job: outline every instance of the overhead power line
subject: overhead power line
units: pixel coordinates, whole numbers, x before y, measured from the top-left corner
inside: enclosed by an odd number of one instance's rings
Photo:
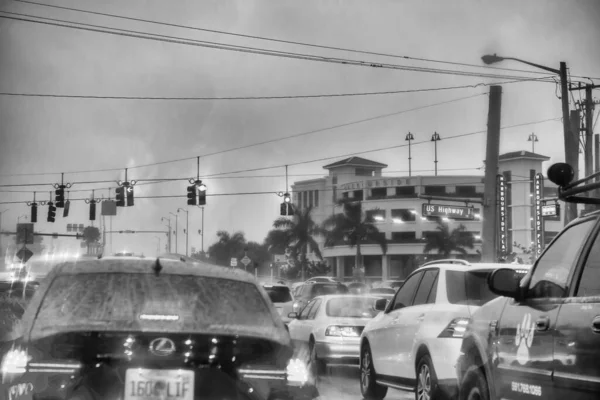
[[[272,169],[312,163],[334,159],[348,157],[363,154],[394,149],[408,146],[406,143],[400,145],[396,145],[339,155],[332,156],[309,160],[294,162],[289,162],[285,164],[245,169],[241,170],[210,174],[201,176],[204,179],[218,176]],[[547,122],[560,120],[562,118],[553,118],[543,120],[517,124],[502,127],[499,129],[508,129],[516,127],[531,125]],[[11,184],[0,184],[0,187],[14,187],[41,186],[54,185],[53,181],[46,183],[37,183],[33,184],[29,183]],[[444,140],[450,140],[487,132],[487,130],[482,130],[467,133],[444,137]],[[101,181],[72,182],[72,184],[88,184],[114,182],[103,180]],[[431,142],[427,140],[413,143],[412,146]],[[179,178],[171,179],[172,180],[179,180]]]
[[[493,78],[502,79],[517,79],[530,80],[530,77],[480,73],[468,71],[447,70],[377,62],[348,59],[274,50],[245,46],[241,46],[158,34],[110,27],[99,25],[76,22],[25,14],[4,11],[0,11],[5,14],[16,15],[20,17],[0,15],[1,18],[68,28],[144,39],[223,50],[295,59],[374,68],[445,74],[461,76]],[[37,18],[30,19],[22,17]]]
[[[324,98],[347,97],[353,97],[415,93],[441,91],[472,88],[476,88],[480,86],[502,85],[504,84],[519,83],[527,81],[545,81],[546,77],[541,78],[534,78],[525,80],[521,79],[509,81],[493,83],[485,83],[483,82],[471,85],[465,85],[442,87],[380,91],[363,92],[319,94],[307,95],[251,96],[211,97],[167,97],[161,96],[157,97],[147,96],[117,96],[95,95],[84,95],[37,93],[0,92],[0,96],[27,97],[58,98],[85,99],[118,100],[141,100],[164,101],[203,101],[246,100],[267,100],[290,99]]]
[[[404,59],[425,62],[438,63],[451,65],[472,67],[485,69],[538,74],[545,74],[544,72],[501,67],[466,63],[415,57],[403,55],[369,51],[332,46],[322,45],[297,41],[286,40],[275,38],[231,32],[227,31],[202,28],[192,26],[126,16],[115,14],[62,6],[46,4],[42,3],[24,0],[13,0],[16,2],[83,13],[103,16],[158,25],[180,28],[225,35],[279,43],[296,45],[322,49],[340,51],[369,55]],[[579,76],[579,78],[589,79],[587,77]]]
[[[487,95],[487,92],[473,95],[425,105],[412,108],[361,119],[303,132],[249,144],[188,157],[128,167],[128,169],[134,169],[160,165],[191,160],[195,160],[199,157],[207,157],[244,149],[309,135],[335,129],[389,117],[436,106],[448,104]],[[119,168],[110,168],[80,171],[58,172],[30,173],[10,174],[0,175],[0,177],[15,176],[52,175],[86,173],[122,171],[125,167]]]

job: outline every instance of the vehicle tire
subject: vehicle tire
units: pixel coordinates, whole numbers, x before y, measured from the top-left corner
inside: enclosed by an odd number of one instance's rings
[[[371,352],[369,345],[366,343],[361,347],[360,360],[360,385],[361,393],[365,400],[380,400],[384,399],[388,390],[387,386],[383,386],[376,383],[376,374],[373,363]]]
[[[489,400],[490,398],[489,387],[485,376],[481,368],[474,366],[469,368],[459,388],[459,400]]]
[[[415,400],[437,400],[444,399],[444,394],[438,384],[437,376],[430,356],[426,354],[421,357],[417,365],[416,371],[417,385],[415,392]]]
[[[326,365],[324,361],[319,359],[317,354],[316,347],[315,343],[312,337],[309,342],[309,363],[316,380],[318,380],[318,376],[324,374],[326,370]]]

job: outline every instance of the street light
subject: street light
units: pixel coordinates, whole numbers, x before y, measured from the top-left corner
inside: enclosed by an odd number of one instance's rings
[[[176,245],[176,253],[178,253],[178,215],[171,212],[168,213],[176,217],[176,227],[175,231]]]
[[[560,79],[561,91],[562,115],[565,153],[565,162],[573,167],[577,172],[578,160],[577,150],[579,147],[579,132],[571,132],[569,110],[567,71],[566,62],[560,62],[560,69],[552,68],[513,57],[503,57],[494,55],[485,55],[481,57],[484,64],[493,64],[505,60],[512,60],[544,70],[559,75]],[[568,223],[577,216],[577,207],[573,204],[568,202],[565,223]]]
[[[188,246],[189,228],[189,213],[187,210],[180,208],[178,208],[177,210],[178,214],[180,211],[184,211],[186,214],[186,231],[185,229],[186,237],[186,256],[188,256]]]
[[[431,139],[434,143],[435,158],[434,162],[435,166],[435,176],[437,176],[437,162],[438,164],[437,155],[437,141],[440,141],[441,139],[438,133],[436,132],[434,132]]]
[[[538,142],[538,137],[534,134],[536,133],[529,134],[528,141],[532,142],[532,153],[535,153],[535,142]]]
[[[170,218],[161,217],[161,222],[165,220],[168,221],[168,226],[167,224],[168,230],[168,252],[171,253],[171,222]]]
[[[160,237],[156,236],[155,235],[155,239],[159,240],[158,241],[157,246],[157,256],[161,255],[160,254],[160,241],[161,241]]]
[[[414,140],[414,136],[409,132],[406,136],[405,141],[408,141],[408,145],[409,155],[408,159],[409,163],[408,162],[409,168],[409,178],[411,175],[411,158],[412,160],[411,153],[411,141]]]

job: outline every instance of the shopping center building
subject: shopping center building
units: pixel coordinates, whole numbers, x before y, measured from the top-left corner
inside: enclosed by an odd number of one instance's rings
[[[373,280],[402,279],[424,262],[439,257],[435,250],[427,254],[423,252],[427,236],[435,233],[440,217],[431,217],[428,209],[447,214],[442,219],[451,230],[463,224],[475,239],[474,249],[467,249],[468,255],[459,257],[474,261],[480,260],[482,219],[481,210],[484,190],[483,175],[393,176],[384,176],[387,165],[359,157],[351,157],[322,167],[328,171],[328,175],[318,179],[299,181],[292,184],[293,202],[299,208],[313,207],[313,219],[319,224],[333,214],[341,212],[341,207],[336,205],[339,200],[348,199],[362,202],[363,210],[373,216],[377,227],[387,240],[387,252],[384,256],[381,247],[374,242],[361,244],[365,278]],[[528,247],[534,244],[535,235],[534,214],[534,176],[542,172],[542,162],[549,161],[548,157],[526,151],[519,151],[501,155],[499,159],[499,173],[504,176],[506,184],[506,217],[508,254],[521,251],[513,243]],[[318,242],[324,259],[332,266],[333,274],[344,281],[352,278],[355,263],[356,249],[344,243],[331,247],[324,247],[324,238],[315,238]],[[562,228],[562,217],[544,217],[545,244]],[[554,184],[544,179],[543,198],[556,198],[557,190]],[[434,200],[429,197],[442,197],[452,200]]]

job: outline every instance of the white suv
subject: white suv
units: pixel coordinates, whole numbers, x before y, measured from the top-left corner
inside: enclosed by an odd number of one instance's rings
[[[386,307],[385,300],[376,302],[376,308],[383,311],[367,324],[361,336],[360,361],[360,384],[363,397],[368,400],[384,399],[389,387],[401,390],[415,392],[417,399],[430,399],[451,398],[456,395],[458,386],[455,366],[460,352],[461,340],[470,317],[477,308],[496,297],[488,288],[487,278],[492,271],[501,267],[511,267],[525,274],[531,266],[522,265],[479,263],[472,264],[463,260],[437,260],[425,264],[411,274]]]

